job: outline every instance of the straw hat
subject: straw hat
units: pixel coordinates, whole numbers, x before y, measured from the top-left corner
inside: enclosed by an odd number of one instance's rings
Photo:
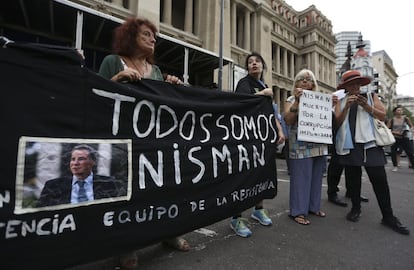
[[[341,80],[338,86],[337,85],[337,89],[342,89],[348,84],[351,82],[352,82],[358,81],[362,87],[370,83],[371,82],[371,78],[363,76],[361,76],[361,74],[359,71],[355,70],[350,70],[343,73]]]

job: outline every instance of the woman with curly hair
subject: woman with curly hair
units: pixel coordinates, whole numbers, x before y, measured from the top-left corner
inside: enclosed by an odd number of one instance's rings
[[[116,82],[134,82],[143,79],[148,79],[164,81],[174,84],[182,84],[182,82],[177,76],[168,75],[164,78],[158,66],[154,65],[154,54],[157,29],[155,25],[147,19],[141,18],[129,18],[122,24],[115,29],[113,44],[113,54],[106,56],[103,61],[98,72],[101,76]],[[167,245],[181,251],[190,251],[190,246],[186,240],[181,237],[174,237],[169,239],[164,240],[163,244]],[[122,269],[136,269],[138,262],[135,252],[132,252],[120,257],[120,262]]]
[[[158,66],[154,65],[154,54],[157,29],[153,23],[147,19],[141,18],[129,18],[122,24],[115,29],[113,44],[113,54],[106,56],[103,61],[99,70],[99,74],[104,77],[113,81],[120,82],[132,82],[140,80],[144,78],[156,80],[164,80],[163,76]],[[182,84],[182,81],[176,76],[167,75],[165,81],[175,84]]]

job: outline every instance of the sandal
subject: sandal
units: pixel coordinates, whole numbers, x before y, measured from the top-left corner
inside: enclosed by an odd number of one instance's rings
[[[164,240],[163,243],[168,246],[177,250],[186,252],[190,250],[190,246],[186,240],[180,237],[176,237],[166,240]]]
[[[301,225],[310,225],[310,221],[303,215],[293,216],[289,215],[295,222]]]
[[[310,211],[309,212],[310,214],[320,217],[326,217],[326,213],[320,210],[316,212]]]

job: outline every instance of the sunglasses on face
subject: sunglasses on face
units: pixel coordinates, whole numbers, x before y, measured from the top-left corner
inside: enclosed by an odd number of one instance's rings
[[[307,82],[307,81],[311,82],[315,81],[310,77],[306,77],[302,76],[303,77],[298,77],[298,81]]]

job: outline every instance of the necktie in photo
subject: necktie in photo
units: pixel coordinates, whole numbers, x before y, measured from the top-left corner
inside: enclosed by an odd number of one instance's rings
[[[78,202],[81,202],[88,201],[88,199],[86,195],[86,191],[84,186],[85,184],[85,182],[83,181],[77,181],[78,185],[79,185],[78,198]]]

